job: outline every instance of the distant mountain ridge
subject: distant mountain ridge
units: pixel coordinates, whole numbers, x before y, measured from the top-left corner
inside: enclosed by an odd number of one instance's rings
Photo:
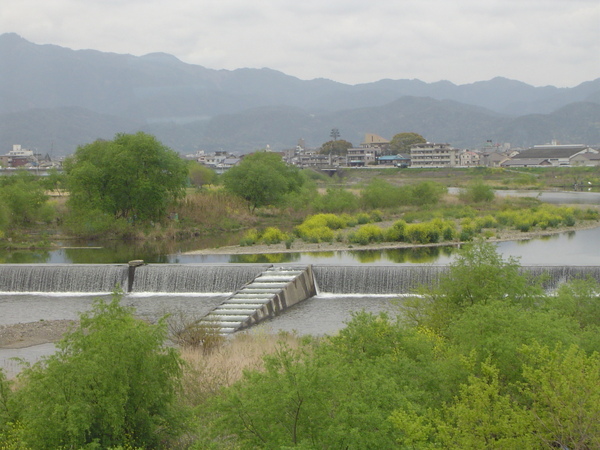
[[[318,146],[329,139],[329,131],[334,127],[340,130],[342,137],[358,145],[367,131],[390,138],[398,132],[413,131],[422,134],[429,140],[448,142],[455,146],[475,147],[491,139],[523,147],[555,140],[600,145],[600,78],[572,88],[534,87],[518,81],[500,78],[463,85],[447,82],[427,83],[417,80],[385,80],[352,86],[325,79],[303,80],[269,69],[215,70],[185,63],[170,54],[154,53],[140,57],[89,50],[73,50],[53,45],[35,45],[12,32],[0,36],[0,155],[17,143],[45,154],[51,149],[57,156],[73,152],[77,146],[101,138],[112,138],[116,132],[148,131],[179,152],[189,152],[199,149],[247,152],[270,145],[274,149],[292,148],[301,137],[310,145]]]

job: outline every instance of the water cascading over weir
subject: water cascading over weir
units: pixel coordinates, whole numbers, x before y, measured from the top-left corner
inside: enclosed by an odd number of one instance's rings
[[[132,264],[110,265],[40,264],[36,265],[0,264],[0,293],[73,293],[109,293],[118,288],[127,293],[231,293],[228,298],[219,305],[203,319],[205,323],[218,327],[224,332],[235,332],[280,314],[290,307],[320,292],[340,295],[355,294],[370,295],[409,294],[422,285],[434,285],[448,268],[440,265],[390,265],[386,266],[358,265],[339,266],[329,265],[300,266],[296,265],[238,264],[210,265],[206,264],[144,264],[141,260]],[[544,288],[551,291],[557,288],[560,284],[575,278],[592,278],[600,282],[600,266],[522,266],[521,271],[536,277],[542,276]]]

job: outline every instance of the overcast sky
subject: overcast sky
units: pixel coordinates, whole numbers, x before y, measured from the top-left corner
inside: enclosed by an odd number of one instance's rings
[[[167,52],[185,62],[215,69],[257,68],[268,67],[302,79],[325,78],[354,85],[384,79],[418,79],[428,82],[447,80],[457,84],[465,84],[501,76],[540,86],[570,87],[600,77],[600,0],[247,0],[2,0],[0,11],[0,33],[13,32],[34,43],[139,55],[155,52]]]

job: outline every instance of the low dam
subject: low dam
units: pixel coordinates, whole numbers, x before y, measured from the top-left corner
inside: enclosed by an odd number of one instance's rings
[[[260,264],[144,264],[140,262],[136,265],[119,264],[103,265],[44,264],[36,265],[0,264],[0,294],[25,293],[58,295],[62,293],[93,294],[108,294],[119,288],[129,296],[135,295],[184,294],[189,302],[204,302],[202,295],[209,293],[222,294],[218,304],[206,306],[206,320],[221,327],[224,332],[234,332],[281,314],[294,305],[318,294],[369,296],[390,296],[412,293],[418,286],[435,284],[448,266],[436,265],[350,265],[346,266],[324,265],[303,266]],[[600,282],[600,266],[522,266],[521,271],[535,277],[542,276],[544,287],[548,290],[556,289],[560,284],[575,278],[592,277]]]

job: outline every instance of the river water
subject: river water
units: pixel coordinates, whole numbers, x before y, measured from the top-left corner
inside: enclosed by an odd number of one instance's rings
[[[456,246],[415,249],[305,253],[296,253],[276,255],[186,255],[179,253],[155,256],[158,261],[146,260],[152,262],[188,264],[259,263],[290,263],[339,266],[352,264],[407,265],[416,263],[449,264],[456,254]],[[394,315],[398,310],[399,297],[395,295],[356,295],[323,293],[298,304],[281,315],[256,327],[254,331],[280,332],[284,331],[315,335],[334,333],[343,327],[356,311],[363,310],[374,313],[386,311]],[[498,251],[505,257],[517,257],[522,265],[551,265],[564,266],[575,265],[600,266],[600,227],[592,229],[563,233],[542,238],[498,243]],[[98,294],[4,294],[0,295],[0,325],[60,319],[77,319],[79,313],[90,309]],[[216,292],[209,294],[177,294],[151,293],[131,294],[124,297],[124,304],[134,307],[140,317],[153,320],[166,314],[185,314],[192,317],[201,317],[223,301],[228,293]],[[99,248],[60,249],[41,254],[40,258],[16,257],[8,262],[41,263],[124,263],[137,257],[129,254],[121,255],[117,261],[106,253],[98,257]],[[54,351],[54,345],[45,344],[22,349],[0,349],[0,364],[12,377],[21,367],[11,359],[16,356],[32,362]],[[600,193],[541,193],[542,200],[553,203],[580,203],[600,205]],[[531,192],[499,191],[500,195],[539,195]],[[109,298],[105,293],[101,297]]]

